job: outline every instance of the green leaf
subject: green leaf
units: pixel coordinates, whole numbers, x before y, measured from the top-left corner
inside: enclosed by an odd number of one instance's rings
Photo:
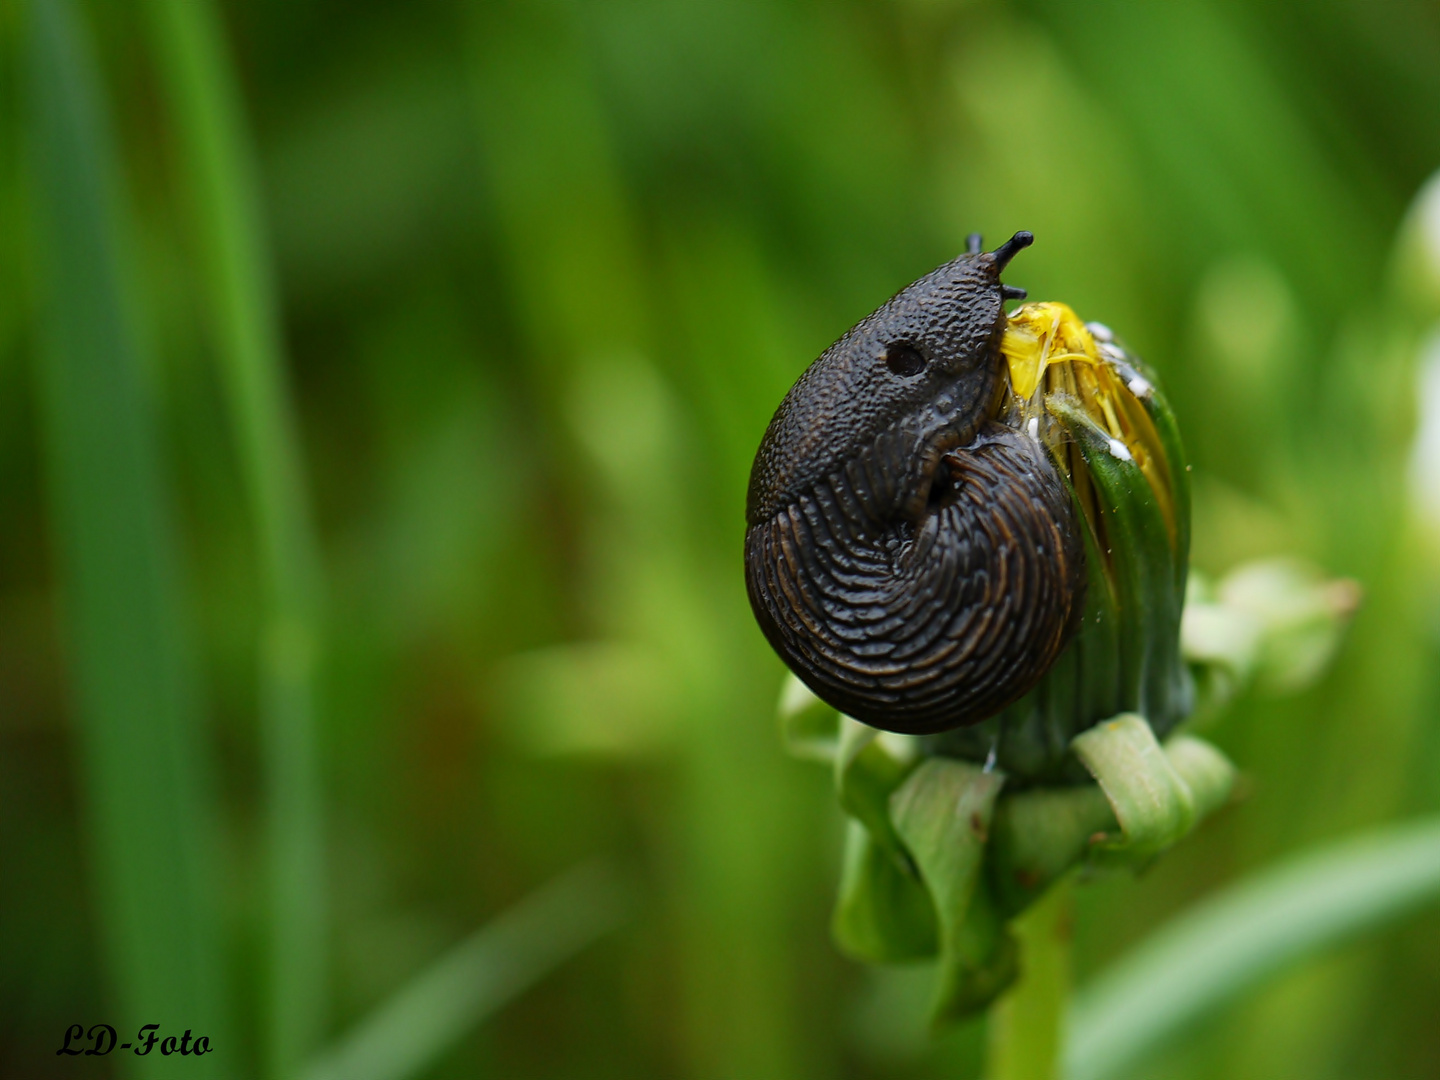
[[[505,1005],[559,964],[621,923],[630,909],[629,896],[612,869],[601,864],[586,864],[545,886],[444,955],[361,1022],[333,1048],[303,1071],[302,1080],[402,1080],[421,1074],[470,1029]]]
[[[127,1030],[152,1021],[205,1033],[219,1053],[187,1061],[186,1072],[197,1077],[227,1074],[238,1050],[225,1002],[211,857],[216,848],[214,789],[182,611],[185,606],[177,541],[146,374],[149,365],[125,284],[136,276],[114,149],[91,54],[69,0],[38,0],[30,6],[28,127],[43,324],[37,377],[44,460],[72,683],[81,795],[101,939],[118,1008],[113,1024]],[[156,1055],[128,1061],[140,1075],[170,1074]]]
[[[1015,972],[1015,945],[1004,930],[1002,919],[982,873],[983,856],[996,801],[1006,777],[959,760],[931,757],[918,766],[890,798],[891,814],[896,830],[912,856],[934,904],[939,934],[940,960],[931,1018],[935,1026],[958,1019],[985,1005],[1013,979]]]
[[[1324,848],[1243,880],[1171,921],[1080,992],[1071,1010],[1065,1075],[1070,1080],[1101,1080],[1119,1075],[1177,1031],[1265,979],[1306,958],[1360,934],[1373,931],[1420,906],[1440,901],[1440,817],[1376,831]]]
[[[917,874],[906,867],[901,858],[875,841],[869,830],[856,820],[847,822],[845,857],[839,896],[832,920],[832,933],[841,949],[856,959],[876,963],[902,962],[934,956],[937,949],[935,910]]]
[[[1124,835],[1123,851],[1128,855],[1143,856],[1157,852],[1187,833],[1196,819],[1195,799],[1156,739],[1144,717],[1128,712],[1079,734],[1073,743],[1077,755],[1096,779],[1110,803]]]

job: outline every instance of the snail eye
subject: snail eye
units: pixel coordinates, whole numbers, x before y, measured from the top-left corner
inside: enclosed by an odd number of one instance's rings
[[[887,345],[884,357],[885,361],[890,370],[896,375],[906,377],[917,375],[925,368],[927,358],[914,346],[903,341]]]

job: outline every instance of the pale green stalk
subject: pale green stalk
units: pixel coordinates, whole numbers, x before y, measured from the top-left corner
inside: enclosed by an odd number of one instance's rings
[[[1064,1038],[1064,1023],[1072,979],[1072,948],[1074,911],[1073,880],[1066,876],[1011,925],[1020,943],[1021,973],[1019,980],[988,1012],[987,1080],[1059,1080]]]

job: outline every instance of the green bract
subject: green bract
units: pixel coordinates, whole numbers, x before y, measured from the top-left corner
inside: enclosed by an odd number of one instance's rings
[[[1180,615],[1184,603],[1190,527],[1189,492],[1183,449],[1175,419],[1154,375],[1112,340],[1108,329],[1086,326],[1063,304],[1026,304],[1012,316],[1001,346],[1009,366],[1010,388],[1001,413],[1006,422],[1042,441],[1069,484],[1085,529],[1088,589],[1082,625],[1052,669],[1031,693],[986,723],[932,737],[931,752],[985,762],[993,750],[996,764],[1014,778],[1043,783],[1078,783],[1088,776],[1070,748],[1075,735],[1102,720],[1130,710],[1141,714],[1162,737],[1190,712],[1194,692],[1179,650]]]

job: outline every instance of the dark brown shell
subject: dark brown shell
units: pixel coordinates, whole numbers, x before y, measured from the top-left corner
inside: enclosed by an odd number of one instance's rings
[[[1083,607],[1086,574],[1083,543],[1068,491],[1045,450],[1032,439],[993,420],[1002,378],[998,341],[1004,322],[999,272],[1029,234],[993,253],[971,252],[914,283],[846,334],[804,373],[779,407],[757,454],[747,503],[746,576],[752,608],[771,645],[812,691],[848,715],[882,729],[922,735],[980,722],[1023,696],[1047,671],[1070,638]],[[926,362],[922,371],[885,360],[900,346],[920,351]]]

